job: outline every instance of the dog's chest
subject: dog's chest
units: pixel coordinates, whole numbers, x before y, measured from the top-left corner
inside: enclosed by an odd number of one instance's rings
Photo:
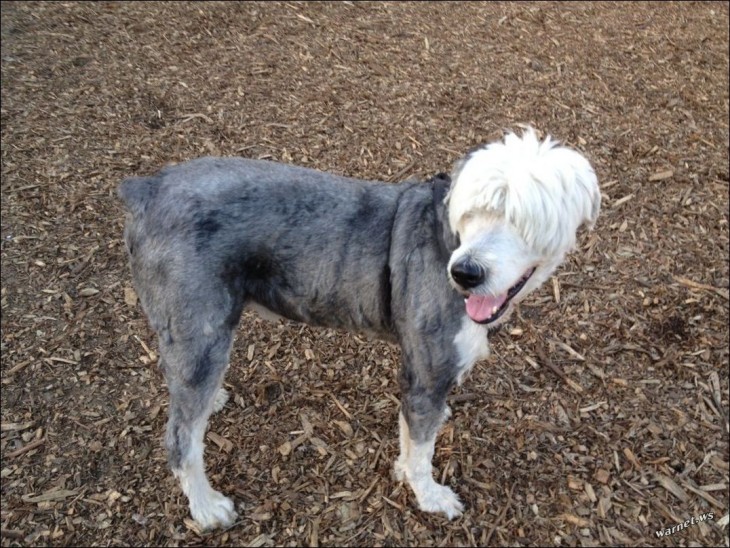
[[[460,370],[456,381],[460,384],[465,376],[477,361],[488,357],[489,353],[489,347],[486,328],[474,322],[464,315],[461,323],[461,327],[454,338],[454,342],[459,358],[458,366]]]

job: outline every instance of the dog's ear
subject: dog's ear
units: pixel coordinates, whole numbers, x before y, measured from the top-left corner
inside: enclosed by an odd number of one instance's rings
[[[441,204],[445,204],[449,194],[449,190],[451,189],[451,177],[446,173],[438,173],[428,180],[428,184],[433,185],[433,195],[434,203]]]
[[[579,190],[574,199],[583,202],[583,207],[579,208],[583,211],[583,218],[578,228],[593,229],[598,218],[601,204],[601,195],[596,174],[593,168],[585,157],[576,151],[563,148],[561,151],[572,160],[570,165],[574,171],[574,176],[575,184]]]
[[[448,174],[444,173],[439,173],[429,179],[428,183],[432,185],[433,199],[434,208],[439,222],[443,228],[442,233],[442,237],[443,251],[449,256],[460,244],[459,237],[451,229],[448,220],[447,210],[452,180]]]
[[[460,158],[455,161],[451,171],[450,177],[451,181],[456,181],[464,166],[467,162],[473,155],[476,152],[482,147],[476,147],[468,151],[466,155]]]
[[[593,183],[591,186],[592,190],[591,194],[592,200],[591,211],[591,215],[588,221],[584,225],[589,229],[593,229],[596,223],[599,214],[601,203],[601,198],[602,198],[600,190],[595,172],[592,173],[593,179]]]
[[[451,185],[452,180],[448,174],[441,172],[432,177],[428,182],[434,186],[434,192],[439,195],[440,199],[439,201],[443,202],[446,198],[449,192]]]

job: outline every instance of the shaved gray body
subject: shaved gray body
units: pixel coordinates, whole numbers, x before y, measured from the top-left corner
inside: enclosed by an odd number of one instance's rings
[[[401,385],[403,413],[411,440],[421,444],[434,437],[446,413],[446,396],[460,373],[459,354],[454,341],[465,313],[463,299],[449,284],[446,265],[459,242],[448,226],[445,199],[450,181],[444,174],[424,183],[391,184],[358,180],[271,162],[236,158],[204,158],[168,168],[151,177],[126,179],[119,191],[130,212],[125,231],[135,286],[153,328],[159,335],[162,366],[170,389],[171,401],[166,442],[170,464],[175,473],[185,468],[197,432],[194,425],[206,421],[227,364],[233,333],[245,305],[254,303],[284,317],[313,325],[366,331],[400,344],[402,350]]]

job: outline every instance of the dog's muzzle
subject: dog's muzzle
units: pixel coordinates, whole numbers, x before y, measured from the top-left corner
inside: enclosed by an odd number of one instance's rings
[[[519,294],[536,270],[535,266],[524,274],[514,285],[509,288],[507,292],[499,295],[483,295],[469,294],[465,299],[465,304],[467,315],[475,322],[481,324],[489,324],[494,322],[502,316],[507,310],[512,299]]]
[[[464,289],[470,289],[479,285],[484,282],[486,274],[485,270],[478,263],[467,257],[456,262],[451,266],[450,272],[453,280]]]

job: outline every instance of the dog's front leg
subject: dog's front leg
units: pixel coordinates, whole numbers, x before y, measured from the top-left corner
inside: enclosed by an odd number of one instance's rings
[[[402,404],[399,417],[400,435],[400,455],[394,466],[395,476],[402,481],[407,481],[415,495],[421,511],[443,513],[451,520],[462,513],[463,506],[458,497],[449,487],[439,484],[434,480],[432,472],[432,460],[435,448],[435,440],[442,423],[451,414],[445,402],[446,396],[451,383],[428,388],[424,387],[405,367],[401,375],[402,397]]]

